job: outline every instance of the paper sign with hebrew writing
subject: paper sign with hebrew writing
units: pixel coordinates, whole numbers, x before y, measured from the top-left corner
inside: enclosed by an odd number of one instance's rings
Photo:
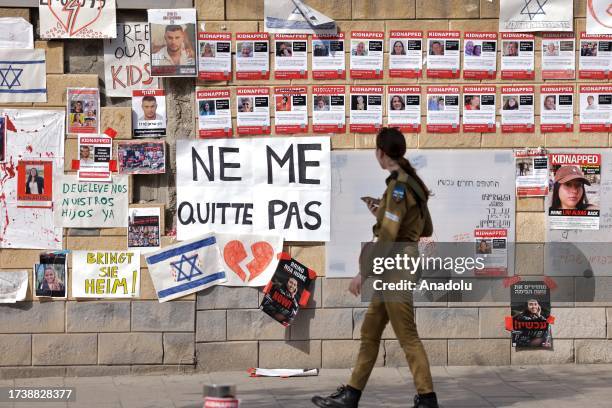
[[[62,249],[62,228],[54,228],[53,219],[54,208],[20,208],[18,189],[19,161],[39,160],[43,158],[51,160],[53,169],[64,169],[64,153],[65,115],[64,111],[22,110],[2,109],[0,115],[5,114],[6,146],[4,163],[0,163],[0,248]]]
[[[45,39],[66,38],[113,38],[117,37],[116,28],[116,0],[40,0],[39,5],[40,27],[40,36]]]
[[[217,240],[221,254],[222,261],[228,280],[224,285],[229,286],[249,286],[254,287],[265,286],[270,280],[278,263],[277,254],[281,252],[283,247],[283,241],[281,235],[239,234],[216,234]]]

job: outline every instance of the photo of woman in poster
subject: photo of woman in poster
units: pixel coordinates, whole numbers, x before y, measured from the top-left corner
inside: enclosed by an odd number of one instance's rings
[[[362,252],[360,262],[363,274],[359,273],[350,281],[349,290],[355,297],[370,291],[370,284],[365,279],[372,273],[373,259],[379,254],[378,249],[388,254],[388,246],[401,241],[401,247],[394,250],[395,254],[386,256],[419,257],[418,241],[423,236],[432,236],[433,230],[427,207],[430,191],[409,161],[404,157],[407,149],[405,137],[397,128],[384,128],[377,134],[375,156],[381,168],[390,172],[379,206],[372,200],[365,200],[369,210],[376,219],[373,232],[377,240],[370,251]],[[374,290],[368,309],[361,327],[361,342],[357,360],[347,385],[340,386],[337,391],[326,397],[314,396],[311,401],[317,406],[322,408],[337,407],[357,407],[363,391],[376,362],[379,351],[381,338],[386,325],[390,322],[408,361],[417,393],[414,399],[414,407],[438,408],[437,397],[434,390],[427,354],[419,337],[416,322],[411,290],[394,292]],[[404,279],[414,279],[413,275],[409,277],[405,270],[387,270],[384,275],[391,283]]]
[[[291,104],[289,98],[289,96],[285,95],[281,95],[283,96],[277,96],[276,99],[276,111],[291,111]]]
[[[402,97],[398,95],[394,95],[391,99],[390,104],[390,109],[393,110],[405,110],[405,103],[403,97]]]
[[[352,97],[351,106],[351,110],[367,110],[367,96],[363,95],[353,95]]]
[[[517,96],[505,96],[503,97],[504,101],[503,110],[518,110],[519,108],[519,103],[517,102],[518,98]]]
[[[393,47],[391,54],[392,55],[406,55],[405,47],[403,42],[399,40],[398,40],[394,42]]]
[[[65,265],[61,264],[38,264],[36,267],[35,282],[36,286],[35,295],[38,297],[53,297],[66,298],[66,291],[64,282],[65,280]]]
[[[552,199],[550,209],[554,210],[565,209],[571,209],[584,210],[599,209],[599,207],[589,203],[585,189],[585,185],[591,186],[591,182],[587,179],[582,171],[578,166],[569,165],[560,167],[555,173],[554,178],[554,184],[552,190]]]
[[[480,97],[477,95],[466,95],[464,98],[464,109],[467,110],[480,110]]]
[[[27,177],[25,189],[26,194],[39,195],[44,193],[44,178],[39,175],[39,168],[35,167],[26,166],[26,170],[28,175]]]

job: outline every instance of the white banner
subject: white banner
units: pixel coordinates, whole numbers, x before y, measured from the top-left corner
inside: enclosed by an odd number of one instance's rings
[[[216,236],[222,259],[223,266],[228,279],[224,286],[243,286],[258,287],[265,286],[271,279],[278,263],[278,254],[282,252],[283,246],[283,239],[278,235],[231,234],[216,234]]]
[[[0,103],[21,102],[47,102],[46,77],[46,57],[45,50],[41,49],[0,49]]]
[[[149,89],[155,89],[159,87],[159,79],[151,76],[150,61],[150,31],[148,22],[117,23],[117,39],[104,40],[104,62],[106,95],[112,97],[132,97],[132,90]]]
[[[6,141],[5,162],[0,165],[0,248],[62,249],[62,228],[54,228],[53,215],[54,209],[48,208],[41,209],[35,208],[18,208],[18,161],[35,160],[48,157],[52,159],[54,169],[64,169],[64,155],[65,115],[64,111],[18,110],[0,110],[0,114],[7,115],[5,126],[6,130]]]
[[[166,247],[147,256],[146,260],[151,278],[155,287],[160,303],[193,293],[226,281],[226,277],[220,257],[218,246],[214,235],[210,234],[192,240]]]
[[[15,303],[24,300],[27,292],[29,271],[25,270],[19,271],[6,271],[0,272],[0,303]]]
[[[500,0],[499,32],[527,32],[550,31],[573,31],[573,0]]]
[[[259,233],[263,234],[278,233],[287,241],[328,241],[330,216],[330,137],[294,137],[281,138],[186,140],[177,140],[177,215],[178,219],[177,238],[181,240],[193,238],[207,231],[223,233]]]
[[[40,27],[40,36],[45,39],[66,38],[113,38],[117,37],[116,28],[116,0],[81,0],[77,1],[55,0],[40,0],[39,5]]]
[[[608,0],[587,0],[586,18],[587,22],[586,30],[587,34],[612,34],[612,9],[611,11],[612,3]]]
[[[136,251],[127,252],[113,251],[72,251],[72,296],[76,298],[136,298],[140,296],[140,253]]]
[[[2,17],[0,20],[0,25],[3,29],[0,33],[0,48],[15,49],[34,49],[33,32],[33,25],[21,17]]]
[[[128,213],[128,175],[117,175],[112,177],[112,182],[79,182],[76,175],[56,175],[54,182],[54,222],[57,227],[72,228],[104,228],[127,227]]]

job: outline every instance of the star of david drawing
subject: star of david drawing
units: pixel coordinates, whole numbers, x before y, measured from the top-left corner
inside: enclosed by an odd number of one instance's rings
[[[22,86],[19,80],[23,72],[23,69],[13,68],[11,64],[6,68],[0,68],[0,87],[8,87],[9,90],[16,86]]]
[[[543,8],[548,1],[549,0],[524,0],[525,6],[521,9],[520,14],[523,15],[528,15],[529,19],[532,20],[538,15],[547,15]]]
[[[171,267],[177,271],[176,280],[178,282],[185,280],[191,281],[194,276],[203,275],[203,273],[196,264],[198,259],[198,253],[188,257],[183,254],[179,261],[173,262],[170,263]],[[183,271],[183,263],[187,263],[190,267],[189,271]]]

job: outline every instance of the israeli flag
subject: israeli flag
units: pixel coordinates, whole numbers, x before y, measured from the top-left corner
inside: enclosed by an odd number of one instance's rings
[[[46,78],[46,55],[44,49],[0,49],[0,103],[23,102],[30,102],[43,103],[47,101]]]
[[[227,281],[221,261],[220,252],[214,235],[210,234],[198,238],[173,245],[152,253],[146,257],[149,273],[152,279],[160,303],[187,295]]]

